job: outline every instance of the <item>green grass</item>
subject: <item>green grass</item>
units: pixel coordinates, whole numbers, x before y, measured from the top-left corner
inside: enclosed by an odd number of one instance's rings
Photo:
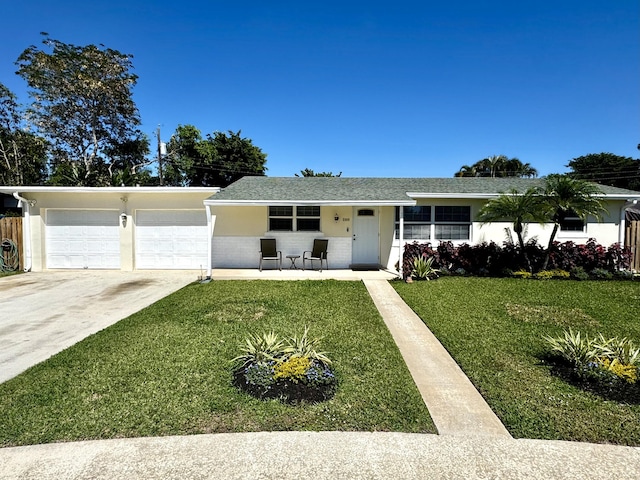
[[[640,344],[640,282],[580,282],[556,280],[535,281],[531,280],[447,277],[436,281],[408,284],[393,282],[394,287],[425,322],[467,374],[514,437],[569,440],[634,445],[640,445],[640,400],[628,404],[611,401],[573,386],[553,375],[549,364],[544,362],[546,347],[543,335],[557,336],[570,327],[593,336],[600,331],[607,337],[628,337]]]
[[[345,430],[424,432],[436,433],[431,419],[392,339],[362,284],[355,282],[317,281],[285,282],[251,281],[217,281],[206,284],[193,284],[61,353],[0,386],[0,446],[6,446],[89,439],[161,435],[274,430]],[[289,406],[276,401],[259,401],[231,386],[231,359],[239,354],[238,347],[250,333],[276,332],[284,336],[302,333],[305,326],[310,326],[310,335],[322,337],[321,349],[328,351],[339,380],[336,396],[324,403]]]

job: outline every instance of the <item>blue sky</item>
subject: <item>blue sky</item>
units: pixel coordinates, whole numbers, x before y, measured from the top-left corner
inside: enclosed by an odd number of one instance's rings
[[[542,174],[565,172],[568,160],[589,153],[609,152],[638,159],[640,138],[640,3],[636,0],[442,1],[402,2],[354,1],[292,2],[162,0],[93,2],[32,0],[3,6],[4,23],[0,35],[0,80],[27,104],[26,84],[14,74],[16,57],[31,44],[40,45],[42,30],[57,40],[78,45],[101,44],[132,55],[138,82],[133,94],[143,122],[142,130],[154,140],[158,124],[165,142],[180,124],[193,124],[204,133],[239,129],[267,154],[268,176],[290,176],[305,168],[321,171],[343,172],[343,176],[450,177],[462,166],[499,153],[531,163]]]

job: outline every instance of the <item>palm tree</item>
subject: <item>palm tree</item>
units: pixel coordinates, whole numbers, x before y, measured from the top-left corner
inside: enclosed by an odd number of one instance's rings
[[[533,178],[537,177],[538,173],[536,169],[532,167],[529,163],[525,163],[521,162],[518,158],[511,158],[504,162],[504,169],[499,176],[512,177],[529,178]]]
[[[584,223],[589,215],[600,221],[602,213],[607,211],[599,195],[603,194],[602,190],[594,183],[571,178],[567,175],[553,174],[546,177],[544,186],[540,192],[544,198],[543,203],[548,217],[554,224],[548,245],[542,270],[547,269],[551,248],[561,224],[567,217],[572,216],[579,217]]]
[[[459,171],[454,174],[454,177],[476,177],[477,173],[476,166],[474,165],[468,166],[470,165],[463,165],[460,169]]]
[[[524,225],[531,222],[544,223],[547,219],[546,212],[541,198],[537,189],[532,187],[522,194],[515,189],[501,195],[487,202],[480,210],[478,214],[478,220],[483,223],[490,223],[503,220],[508,220],[513,222],[513,229],[517,236],[520,249],[526,264],[528,271],[532,270],[531,264],[525,248],[523,235]]]

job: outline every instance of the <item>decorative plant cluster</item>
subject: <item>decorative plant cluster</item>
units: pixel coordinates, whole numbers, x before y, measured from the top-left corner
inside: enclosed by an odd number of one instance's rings
[[[544,337],[550,348],[550,359],[557,368],[556,372],[577,382],[582,386],[608,397],[630,399],[635,402],[640,401],[640,382],[638,382],[638,370],[640,363],[640,349],[628,338],[605,338],[601,333],[596,337],[588,337],[570,329],[559,337]]]
[[[433,268],[434,257],[427,257],[424,255],[413,258],[413,269],[411,273],[412,278],[415,278],[421,280],[428,280],[437,279],[439,274],[439,269]]]
[[[506,242],[501,246],[493,242],[474,245],[464,244],[455,247],[452,242],[441,242],[436,248],[429,243],[414,243],[405,245],[403,261],[403,273],[405,278],[410,277],[415,269],[415,258],[433,259],[431,266],[442,274],[455,274],[485,276],[509,276],[518,271],[529,271],[518,245]],[[571,277],[576,279],[597,278],[630,278],[629,273],[631,258],[631,250],[616,243],[607,248],[596,243],[594,239],[590,239],[584,244],[576,244],[572,242],[554,242],[549,255],[548,270],[569,272]],[[539,272],[544,262],[546,250],[533,239],[524,245],[534,273]]]
[[[294,403],[302,401],[316,402],[323,401],[334,395],[337,384],[336,377],[331,367],[331,361],[325,352],[319,351],[319,339],[309,337],[307,327],[301,337],[295,336],[282,340],[273,332],[250,336],[241,348],[242,354],[233,359],[234,367],[233,377],[235,386],[259,399],[275,398],[287,403]]]

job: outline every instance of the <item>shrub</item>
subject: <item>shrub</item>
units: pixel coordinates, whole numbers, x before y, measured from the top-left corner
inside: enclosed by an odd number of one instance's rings
[[[336,377],[330,366],[331,362],[326,353],[319,350],[319,339],[309,337],[306,327],[302,336],[294,336],[285,341],[280,340],[274,332],[257,336],[250,336],[241,347],[243,354],[233,359],[234,365],[233,380],[236,387],[258,398],[276,398],[284,402],[291,403],[302,401],[322,401],[331,397],[335,391],[337,383]]]
[[[519,270],[512,273],[512,275],[513,277],[518,278],[528,279],[532,278],[532,273],[526,270]]]
[[[438,278],[439,270],[433,267],[434,257],[425,258],[423,255],[419,257],[415,257],[413,261],[413,269],[410,275],[414,278],[422,280],[429,280]]]
[[[583,267],[575,267],[570,270],[570,275],[572,279],[580,281],[589,280],[590,277]]]
[[[586,382],[588,388],[606,396],[628,398],[636,398],[640,392],[640,383],[637,383],[638,367],[640,360],[640,350],[627,338],[620,339],[616,337],[607,339],[601,334],[593,339],[583,336],[578,332],[574,333],[570,330],[564,332],[563,337],[544,337],[550,347],[552,358],[569,367],[573,378]]]
[[[595,268],[590,272],[590,276],[595,279],[602,280],[609,280],[613,278],[613,274],[607,270],[606,270],[602,268]]]

